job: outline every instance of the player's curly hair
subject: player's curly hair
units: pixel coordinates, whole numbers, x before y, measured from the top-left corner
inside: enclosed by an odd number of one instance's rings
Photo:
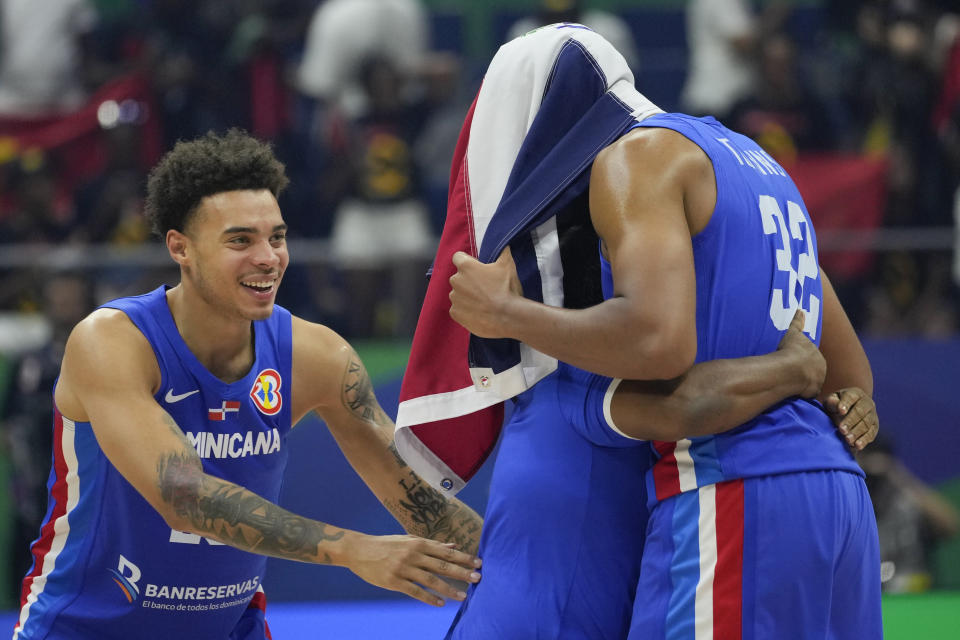
[[[289,183],[284,166],[275,156],[270,146],[255,139],[242,130],[234,128],[221,136],[209,131],[205,136],[189,141],[179,141],[152,170],[148,178],[145,210],[154,232],[163,239],[169,229],[182,231],[204,197],[226,191],[269,189],[276,198]]]

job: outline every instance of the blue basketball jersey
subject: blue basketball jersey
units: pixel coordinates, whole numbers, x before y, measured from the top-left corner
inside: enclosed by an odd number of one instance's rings
[[[20,617],[14,639],[138,638],[143,639],[253,637],[234,633],[241,618],[249,619],[248,608],[263,610],[264,598],[260,587],[267,559],[196,535],[172,530],[155,510],[115,469],[98,445],[90,424],[72,421],[54,408],[55,439],[48,511],[38,539],[31,545],[35,563],[23,582]],[[176,421],[201,458],[205,472],[241,485],[270,501],[277,502],[288,455],[285,440],[291,426],[289,386],[291,367],[291,320],[288,311],[277,306],[269,319],[254,322],[255,362],[246,377],[228,384],[213,376],[190,351],[180,335],[167,304],[165,286],[141,296],[118,299],[103,306],[123,311],[151,343],[161,372],[161,385],[154,398]]]
[[[680,114],[662,114],[648,118],[637,126],[667,128],[677,131],[698,145],[710,157],[716,176],[717,202],[707,227],[692,239],[696,273],[697,362],[772,353],[777,347],[797,308],[805,311],[804,332],[818,345],[820,339],[822,290],[813,225],[798,190],[783,168],[751,139],[731,131],[712,118],[695,118]],[[780,403],[737,429],[713,436],[653,443],[657,459],[648,477],[648,495],[652,502],[724,480],[799,471],[842,470],[863,474],[818,402],[796,398]],[[606,291],[613,288],[608,264],[603,265]]]
[[[832,637],[880,638],[879,560],[875,522],[861,471],[818,403],[795,398],[779,404],[736,429],[716,436],[652,443],[657,460],[646,478],[651,507],[629,639]],[[692,241],[696,272],[698,361],[762,355],[775,350],[797,307],[806,311],[805,333],[817,343],[820,337],[822,287],[816,257],[816,239],[801,197],[784,170],[752,141],[723,127],[715,119],[669,114],[650,117],[640,125],[674,129],[701,147],[714,165],[718,198],[709,224]],[[595,437],[616,447],[630,440],[615,428],[606,410],[616,382],[602,378],[588,387]],[[605,297],[612,295],[613,283],[609,262],[601,261]]]
[[[625,638],[629,627],[648,514],[644,492],[644,474],[649,465],[649,450],[647,446],[607,447],[592,444],[589,423],[597,420],[591,405],[584,402],[588,382],[577,369],[565,365],[516,398],[513,412],[502,433],[491,483],[479,553],[483,560],[483,580],[472,586],[447,636],[448,640],[488,640],[492,638],[535,638],[555,640],[566,638]]]

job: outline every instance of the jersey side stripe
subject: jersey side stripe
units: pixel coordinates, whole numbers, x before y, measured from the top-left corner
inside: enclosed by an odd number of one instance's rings
[[[68,517],[79,501],[79,490],[78,463],[74,440],[76,433],[75,423],[63,416],[55,409],[55,429],[54,466],[56,474],[51,494],[56,503],[48,520],[42,525],[40,538],[33,548],[34,565],[22,588],[20,617],[15,628],[13,639],[17,639],[30,618],[31,610],[45,587],[47,578],[55,568],[57,560],[66,543],[70,529]]]
[[[738,639],[742,637],[743,554],[744,536],[744,488],[742,479],[716,485],[716,530],[717,564],[714,580],[714,597],[713,606],[715,635],[719,638]]]
[[[722,481],[724,477],[717,451],[715,437],[692,439],[683,439],[675,442],[654,441],[654,448],[661,458],[653,465],[652,472],[657,501],[663,500],[681,493]]]
[[[716,496],[716,485],[710,485],[700,489],[696,494],[699,499],[698,538],[699,548],[699,577],[696,588],[695,601],[695,640],[714,640],[714,612],[713,607],[715,570],[717,561],[717,546],[716,517],[717,513]]]
[[[684,492],[674,497],[674,510],[671,518],[672,522],[673,552],[670,564],[670,580],[674,586],[669,599],[665,623],[665,640],[692,640],[696,613],[694,595],[700,572],[699,545],[697,536],[692,533],[699,523],[700,506],[697,492]]]
[[[743,525],[743,480],[738,480],[702,487],[695,491],[681,493],[673,498],[674,510],[672,516],[674,548],[670,568],[670,580],[673,584],[665,622],[666,640],[712,640],[716,638],[735,640],[742,637]]]
[[[652,468],[656,499],[661,500],[674,495],[680,492],[680,484],[674,451],[677,443],[656,441],[653,446],[661,457]]]
[[[716,438],[712,437],[699,438],[692,442],[690,449],[690,455],[694,465],[697,486],[704,486],[724,481],[719,458],[717,453]]]
[[[697,467],[691,451],[692,440],[688,439],[683,439],[677,442],[674,452],[678,474],[679,484],[679,488],[680,492],[693,490],[698,486],[697,479]]]

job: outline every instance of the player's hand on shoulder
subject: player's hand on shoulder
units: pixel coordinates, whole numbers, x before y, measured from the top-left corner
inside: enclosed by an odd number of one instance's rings
[[[803,332],[805,318],[803,310],[798,309],[778,346],[779,351],[789,356],[796,367],[802,382],[798,395],[805,398],[814,398],[819,394],[826,376],[827,368],[825,359],[818,348]]]
[[[353,543],[351,556],[346,563],[347,567],[364,580],[377,586],[406,594],[413,598],[435,606],[443,606],[445,598],[462,601],[467,595],[443,579],[450,579],[473,584],[480,580],[479,568],[480,560],[455,548],[449,543],[443,543],[407,535],[373,536],[362,535]]]
[[[879,429],[879,420],[873,399],[863,390],[857,387],[851,387],[836,391],[828,396],[824,404],[825,409],[839,431],[850,446],[858,450],[862,450],[877,437]]]

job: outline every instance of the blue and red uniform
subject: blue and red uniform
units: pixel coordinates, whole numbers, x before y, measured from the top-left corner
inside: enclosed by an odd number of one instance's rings
[[[219,638],[234,640],[262,640],[270,637],[264,618],[265,600],[261,585],[267,558],[171,529],[155,509],[125,480],[100,449],[90,424],[71,420],[54,408],[54,462],[48,485],[50,493],[48,511],[38,539],[31,545],[35,563],[23,581],[20,617],[13,636],[17,640]],[[123,311],[151,343],[161,372],[161,384],[154,398],[176,421],[201,458],[205,472],[232,481],[276,503],[288,455],[285,440],[291,426],[289,394],[291,363],[291,314],[276,305],[270,318],[253,323],[256,359],[246,377],[228,384],[216,378],[199,362],[181,338],[167,304],[164,286],[145,295],[115,300],[104,306]]]
[[[652,443],[656,460],[646,479],[651,513],[630,638],[700,639],[705,638],[882,638],[878,539],[875,519],[861,470],[818,402],[796,398],[784,401],[736,429],[713,436]],[[805,334],[819,344],[822,315],[822,289],[814,230],[800,194],[784,169],[753,141],[722,126],[716,119],[663,113],[644,120],[639,126],[673,129],[697,144],[713,163],[717,189],[717,203],[707,227],[692,239],[696,274],[697,361],[754,356],[775,351],[797,308],[805,310]],[[594,404],[600,405],[604,389],[595,385]],[[609,265],[605,265],[606,287],[611,285]],[[608,439],[623,437],[608,429]]]

